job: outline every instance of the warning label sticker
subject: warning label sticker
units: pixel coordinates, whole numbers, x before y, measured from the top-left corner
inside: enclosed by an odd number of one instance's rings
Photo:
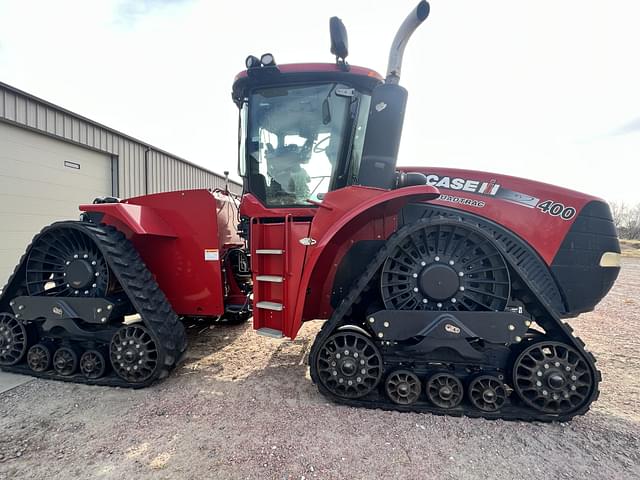
[[[219,250],[217,249],[205,249],[204,252],[204,260],[207,261],[218,261],[219,259]]]

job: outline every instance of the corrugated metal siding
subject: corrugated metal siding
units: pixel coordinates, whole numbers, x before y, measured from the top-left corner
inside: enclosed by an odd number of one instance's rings
[[[150,193],[195,188],[224,188],[224,180],[222,176],[121,133],[103,126],[0,82],[0,120],[16,125],[32,129],[41,133],[112,155],[117,160],[118,182],[117,195],[124,198]],[[232,192],[241,194],[242,186],[235,182],[230,182],[229,187]]]

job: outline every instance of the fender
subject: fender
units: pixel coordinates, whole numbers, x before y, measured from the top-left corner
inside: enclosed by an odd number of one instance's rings
[[[119,227],[119,230],[125,232],[128,230],[134,235],[152,235],[161,237],[176,238],[177,234],[155,211],[152,207],[127,203],[107,203],[101,204],[80,205],[80,210],[91,213],[96,212],[102,214],[101,222]]]
[[[111,225],[119,230],[132,242],[177,313],[184,316],[221,316],[225,310],[221,259],[226,249],[234,245],[243,245],[235,230],[235,214],[228,214],[235,208],[227,196],[204,189],[194,189],[153,194],[127,199],[117,203],[82,205],[79,210],[86,211],[93,222]]]
[[[375,219],[390,219],[377,233],[378,238],[386,238],[395,230],[397,214],[403,206],[411,202],[428,201],[436,198],[441,194],[436,187],[421,185],[391,190],[386,190],[370,187],[354,186],[328,192],[322,202],[315,203],[319,209],[313,219],[310,230],[310,237],[317,242],[313,245],[308,247],[304,268],[296,297],[294,315],[289,318],[290,325],[285,325],[285,334],[293,339],[301,326],[307,293],[316,267],[325,263],[324,261],[333,262],[332,256],[333,250],[328,248],[332,244],[341,244],[352,239],[350,234]]]

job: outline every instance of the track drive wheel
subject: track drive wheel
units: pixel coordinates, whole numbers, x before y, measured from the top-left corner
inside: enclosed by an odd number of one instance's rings
[[[468,390],[469,397],[473,405],[480,410],[487,412],[499,411],[506,401],[507,396],[504,384],[501,380],[496,377],[488,375],[484,375],[475,378],[470,384]]]
[[[149,330],[140,324],[122,326],[112,337],[110,348],[110,360],[116,374],[129,383],[143,383],[153,378],[161,367],[160,358],[161,354],[154,338]]]
[[[441,220],[427,223],[419,223],[401,239],[389,255],[381,269],[381,295],[386,308],[394,310],[431,310],[498,311],[504,310],[510,295],[510,277],[506,262],[492,241],[477,232],[456,223]]]
[[[351,331],[339,331],[329,337],[321,347],[318,355],[316,367],[321,384],[335,396],[352,399],[362,397],[368,394],[377,386],[381,379],[383,371],[383,364],[382,357],[378,349],[371,339],[364,335]]]
[[[523,351],[515,361],[513,373],[514,386],[516,391],[524,403],[541,412],[556,414],[567,414],[580,408],[587,402],[593,388],[593,379],[586,360],[573,348],[561,342],[547,341],[541,341],[530,346]]]
[[[395,403],[401,405],[407,405],[415,403],[418,399],[422,390],[419,378],[412,372],[405,370],[397,370],[388,375],[385,385],[385,389],[389,398]]]
[[[440,408],[446,409],[450,409],[454,408],[460,404],[463,398],[463,387],[461,381],[453,375],[446,373],[436,373],[427,380],[426,385],[426,393],[429,400],[435,405]]]
[[[28,339],[26,330],[23,324],[12,315],[5,313],[0,313],[0,365],[13,365],[19,362],[23,357],[27,350]]]
[[[110,272],[105,258],[91,238],[77,229],[60,226],[50,229],[39,237],[32,246],[26,262],[26,285],[29,295],[37,296],[105,297],[110,287]]]

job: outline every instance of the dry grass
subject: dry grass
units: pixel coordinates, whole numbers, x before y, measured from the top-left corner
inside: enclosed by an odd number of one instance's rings
[[[640,258],[640,240],[634,240],[620,239],[620,243],[621,247],[622,255],[626,257],[633,257]]]

